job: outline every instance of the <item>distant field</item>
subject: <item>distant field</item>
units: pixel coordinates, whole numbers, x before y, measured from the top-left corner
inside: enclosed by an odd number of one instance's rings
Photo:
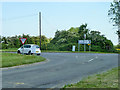
[[[113,69],[108,71],[101,74],[98,74],[90,76],[86,78],[85,78],[79,82],[74,84],[65,85],[64,88],[118,88],[118,68],[113,68]]]
[[[0,68],[3,67],[9,67],[21,65],[25,64],[29,64],[39,62],[47,60],[46,59],[40,56],[32,55],[25,55],[10,53],[0,53],[0,57],[2,57],[2,61],[1,59],[0,62],[2,62],[2,66],[0,66]]]

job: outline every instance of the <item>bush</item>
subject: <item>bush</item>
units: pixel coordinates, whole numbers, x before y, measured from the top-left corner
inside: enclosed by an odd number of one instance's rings
[[[0,49],[2,49],[2,44],[0,42]]]
[[[60,45],[59,50],[62,51],[72,51],[72,48],[73,44],[72,43],[70,44],[66,44]]]
[[[8,49],[8,48],[7,44],[2,43],[2,49]]]
[[[101,47],[99,46],[92,45],[91,47],[91,51],[102,51]]]
[[[47,43],[47,50],[59,50],[58,46],[54,44],[50,43]],[[46,49],[45,48],[45,50],[46,50]]]

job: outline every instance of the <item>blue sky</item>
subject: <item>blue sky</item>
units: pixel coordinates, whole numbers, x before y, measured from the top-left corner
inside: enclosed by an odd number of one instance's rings
[[[90,30],[97,30],[101,32],[103,34],[110,40],[112,41],[115,46],[118,43],[117,36],[115,33],[116,31],[112,25],[113,24],[109,22],[109,18],[107,14],[110,7],[110,2],[3,2],[2,5],[2,35],[5,36],[12,36],[17,35],[28,34],[32,36],[36,36],[39,35],[38,22],[38,13],[41,12],[42,14],[42,35],[44,35],[49,38],[51,37],[53,38],[55,34],[56,30],[67,30],[71,28],[72,27],[78,27],[82,24],[87,23]]]

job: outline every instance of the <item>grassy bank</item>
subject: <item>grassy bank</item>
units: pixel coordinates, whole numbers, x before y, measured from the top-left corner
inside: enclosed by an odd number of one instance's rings
[[[108,71],[101,74],[98,74],[90,76],[86,78],[85,78],[79,82],[75,84],[73,84],[65,85],[63,89],[66,88],[118,88],[118,68],[113,68],[113,69]]]
[[[29,64],[43,61],[46,59],[40,56],[27,55],[23,55],[11,53],[0,53],[0,57],[2,57],[2,61],[1,59],[0,62],[2,62],[2,66],[0,66],[1,67],[9,67],[21,65],[25,64]]]

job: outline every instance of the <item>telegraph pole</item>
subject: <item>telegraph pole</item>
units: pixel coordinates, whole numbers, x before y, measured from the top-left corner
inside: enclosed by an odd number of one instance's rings
[[[86,38],[86,34],[84,34],[84,53],[86,50],[85,40]]]
[[[120,20],[118,20],[118,24],[117,24],[118,25],[118,45],[120,45]],[[119,7],[118,7],[118,12],[120,12],[120,1],[118,0],[118,5]],[[119,13],[120,14],[120,13]],[[120,18],[120,17],[119,17]]]
[[[118,45],[120,45],[120,25],[118,25]]]
[[[40,51],[41,49],[41,12],[39,12],[39,29],[40,41]]]

